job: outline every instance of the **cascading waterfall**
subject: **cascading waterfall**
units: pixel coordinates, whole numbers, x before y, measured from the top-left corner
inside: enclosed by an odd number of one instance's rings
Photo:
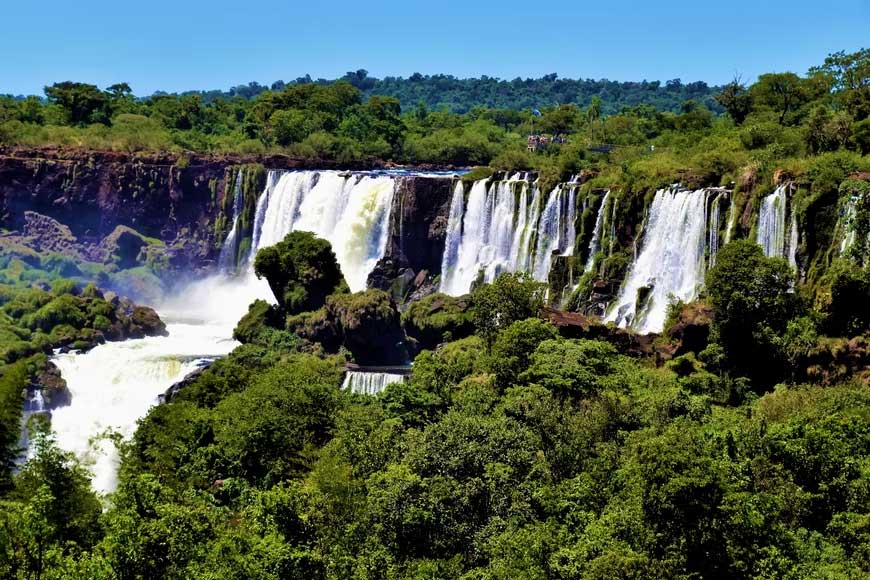
[[[757,241],[762,247],[766,256],[786,258],[793,268],[797,269],[797,248],[799,241],[799,235],[796,212],[792,207],[788,230],[786,228],[787,217],[788,195],[790,185],[786,184],[778,187],[773,193],[765,197],[762,201],[759,217]]]
[[[787,186],[780,186],[771,194],[765,197],[762,201],[759,217],[757,240],[762,247],[766,256],[771,257],[785,257],[785,226],[786,220]]]
[[[346,174],[333,171],[294,171],[276,175],[270,171],[266,188],[258,201],[255,222],[254,251],[276,244],[292,231],[310,231],[330,242],[349,287],[353,292],[365,289],[368,275],[384,254],[389,232],[389,217],[395,189],[395,177],[381,175]]]
[[[464,189],[457,187],[452,198],[448,224],[448,237],[442,264],[441,291],[451,295],[466,294],[482,272],[484,282],[492,282],[501,272],[529,272],[539,281],[547,281],[553,253],[568,255],[574,252],[576,208],[576,186],[559,186],[547,197],[542,211],[542,196],[538,186],[527,183],[525,175],[516,174],[504,181],[478,180],[472,186],[466,203]]]
[[[599,250],[605,221],[606,217],[607,205],[610,195],[610,190],[607,190],[602,200],[598,210],[592,236],[590,243],[588,257],[585,265],[584,272],[589,272],[594,267],[595,257]]]
[[[158,306],[161,316],[167,323],[168,336],[113,342],[100,345],[88,352],[59,354],[52,358],[66,381],[71,394],[71,404],[51,411],[51,424],[60,447],[75,454],[92,473],[92,486],[100,493],[112,492],[116,487],[119,456],[114,444],[106,435],[116,432],[126,438],[133,434],[137,422],[169,387],[206,362],[225,355],[238,345],[231,337],[234,326],[252,301],[268,295],[266,283],[256,280],[239,280],[219,275],[190,285],[174,299]]]
[[[21,417],[21,433],[19,439],[19,446],[22,452],[18,459],[16,459],[16,463],[22,463],[31,457],[33,450],[31,446],[30,435],[28,428],[28,422],[32,416],[46,414],[45,401],[41,389],[36,389],[27,389],[26,395]]]
[[[706,269],[707,227],[718,229],[718,224],[707,220],[708,190],[692,191],[669,189],[657,192],[651,205],[639,255],[630,268],[618,298],[609,308],[606,319],[622,326],[630,326],[640,332],[660,332],[663,327],[669,302],[673,299],[688,301],[694,298],[702,284]]]
[[[385,390],[388,385],[405,381],[405,375],[382,372],[354,371],[348,371],[343,382],[342,389],[351,391],[356,394],[375,395]]]
[[[237,181],[234,197],[234,222],[220,255],[221,273],[181,289],[177,296],[156,308],[167,325],[168,336],[102,344],[86,353],[59,354],[52,358],[69,386],[72,404],[52,411],[52,425],[60,447],[74,453],[92,470],[92,485],[99,492],[112,492],[116,486],[118,453],[107,434],[116,433],[129,438],[137,422],[169,387],[203,364],[229,353],[237,344],[231,339],[233,327],[255,299],[274,300],[266,282],[253,276],[251,264],[258,249],[277,243],[291,230],[311,231],[331,242],[349,286],[354,291],[365,288],[367,275],[384,253],[389,233],[389,215],[395,188],[395,176],[380,174],[344,174],[332,171],[269,172],[263,192],[257,202],[252,231],[252,248],[241,276],[227,276],[235,270],[240,235],[241,183]],[[368,376],[352,380],[360,391],[375,392],[402,375]]]
[[[242,172],[238,171],[234,185],[233,208],[233,220],[231,229],[222,245],[219,257],[219,267],[222,272],[231,272],[235,270],[237,265],[238,238],[239,234],[239,221],[242,208],[243,199],[242,184]]]
[[[728,244],[731,240],[736,223],[736,207],[735,200],[732,198],[729,205],[728,221],[724,238],[724,244]]]
[[[707,249],[709,256],[708,262],[708,267],[712,268],[715,264],[719,246],[720,201],[726,194],[721,191],[713,200],[711,205],[709,222],[707,228],[708,232]]]

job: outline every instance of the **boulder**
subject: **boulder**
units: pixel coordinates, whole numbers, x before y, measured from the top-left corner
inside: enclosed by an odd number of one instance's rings
[[[33,211],[25,211],[23,232],[28,246],[36,251],[43,252],[57,253],[72,258],[82,260],[81,246],[78,240],[69,227],[52,218]]]
[[[404,332],[401,325],[400,316],[394,300],[386,292],[373,289],[353,294],[342,294],[330,296],[326,306],[326,318],[334,324],[342,340],[342,345],[352,353],[356,362],[363,365],[405,365],[409,359]]]

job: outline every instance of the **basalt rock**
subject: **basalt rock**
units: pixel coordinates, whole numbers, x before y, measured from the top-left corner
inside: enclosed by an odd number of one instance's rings
[[[440,273],[448,222],[450,204],[455,183],[452,179],[426,177],[398,177],[391,210],[390,231],[384,256],[375,267],[368,280],[369,286],[389,292],[395,300],[402,301],[426,286],[434,287],[433,281]]]
[[[39,252],[52,252],[59,253],[78,259],[82,259],[81,247],[78,240],[68,226],[60,223],[52,218],[33,211],[25,211],[23,229],[24,238],[21,242]]]
[[[671,357],[670,353],[656,348],[656,334],[638,334],[615,326],[611,324],[607,325],[601,323],[595,318],[572,312],[568,312],[545,307],[541,312],[541,317],[557,327],[561,336],[575,339],[579,338],[601,340],[613,344],[619,352],[636,357],[655,357],[658,363]]]
[[[38,372],[34,378],[32,387],[41,389],[45,407],[48,410],[68,405],[70,404],[71,396],[65,380],[62,376],[59,368],[53,362],[48,362],[43,369]]]
[[[355,362],[365,365],[399,365],[407,363],[409,358],[406,346],[406,337],[402,329],[400,317],[395,301],[386,293],[379,290],[374,289],[354,294],[344,294],[331,296],[327,301],[326,310],[328,318],[333,321],[342,338],[342,343],[354,356]]]

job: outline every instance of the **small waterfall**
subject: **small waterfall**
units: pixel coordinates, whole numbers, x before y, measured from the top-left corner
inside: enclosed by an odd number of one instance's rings
[[[722,192],[715,197],[711,205],[709,222],[707,227],[708,235],[707,246],[708,256],[708,267],[711,268],[715,265],[717,255],[719,248],[719,234],[720,212],[720,203],[722,199],[726,194]]]
[[[616,240],[616,227],[618,203],[618,198],[615,198],[611,204],[611,214],[609,222],[609,242],[608,255],[612,255],[613,253]]]
[[[855,243],[857,235],[854,222],[856,217],[857,210],[856,206],[858,202],[857,196],[852,196],[847,201],[841,215],[840,221],[842,234],[842,238],[840,246],[840,255],[845,255],[852,247]]]
[[[771,257],[785,257],[785,233],[787,194],[787,186],[780,186],[774,192],[763,199],[760,211],[757,237],[757,241],[762,247],[766,256]]]
[[[797,221],[796,210],[792,210],[788,250],[788,254],[787,256],[789,263],[794,270],[797,270],[797,249],[799,241],[799,235]]]
[[[444,253],[442,258],[441,277],[441,290],[443,291],[452,276],[452,268],[457,264],[458,260],[459,248],[461,240],[461,228],[449,227],[446,234]],[[458,180],[455,186],[451,201],[448,219],[448,224],[457,224],[461,222],[465,197],[465,189],[462,180]]]
[[[529,184],[524,174],[516,174],[504,181],[478,180],[472,186],[466,203],[457,188],[452,199],[448,227],[448,236],[442,267],[441,291],[453,295],[466,294],[482,271],[484,282],[492,282],[501,272],[527,272],[540,281],[547,281],[553,253],[568,255],[574,252],[576,209],[576,187],[559,186],[543,201],[540,189],[534,184]]]
[[[533,277],[540,281],[546,281],[549,274],[553,254],[569,255],[573,252],[573,248],[576,235],[574,222],[576,215],[575,205],[576,201],[574,187],[567,192],[560,184],[550,195],[539,220],[537,244],[534,261]]]
[[[778,187],[774,192],[763,199],[760,212],[757,236],[757,241],[762,247],[766,256],[786,258],[793,268],[797,269],[797,250],[799,239],[796,211],[792,208],[790,221],[787,232],[786,221],[789,189],[791,185],[787,184]]]
[[[238,256],[237,256],[239,240],[239,221],[242,210],[243,199],[242,184],[242,171],[237,172],[234,186],[233,205],[233,221],[231,229],[222,245],[219,257],[219,267],[221,272],[229,273],[236,270]]]
[[[671,189],[657,192],[651,205],[639,255],[630,268],[618,298],[609,308],[606,319],[622,326],[629,326],[641,332],[660,332],[663,327],[670,299],[692,300],[702,285],[705,271],[708,190],[690,191]]]
[[[602,200],[598,210],[592,237],[590,243],[588,257],[585,265],[584,272],[589,272],[594,266],[595,257],[599,250],[604,223],[606,218],[607,204],[610,194],[610,190],[607,190]]]
[[[351,291],[365,290],[368,275],[384,254],[388,240],[390,211],[395,191],[396,178],[387,175],[348,174],[331,171],[292,171],[282,173],[270,172],[265,189],[258,200],[255,220],[252,256],[260,249],[279,243],[290,231],[310,231],[330,242]]]
[[[390,384],[403,382],[405,378],[404,375],[381,372],[348,371],[343,382],[342,389],[350,391],[355,394],[375,395],[380,393]]]
[[[735,201],[732,197],[729,207],[728,220],[726,230],[724,238],[724,244],[728,244],[731,240],[736,223],[736,206]]]
[[[41,388],[31,389],[27,388],[21,416],[21,434],[19,438],[19,446],[21,450],[21,454],[16,460],[16,464],[20,465],[32,457],[35,451],[32,446],[30,436],[27,426],[29,419],[36,415],[49,415],[45,407],[45,402]]]

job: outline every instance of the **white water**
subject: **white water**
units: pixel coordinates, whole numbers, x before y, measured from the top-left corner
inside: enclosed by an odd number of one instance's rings
[[[760,210],[757,234],[757,241],[762,247],[766,256],[771,257],[785,257],[785,224],[786,220],[787,186],[780,186],[771,194],[763,198]]]
[[[389,214],[395,187],[395,177],[339,173],[327,172],[269,172],[266,188],[258,200],[253,227],[252,250],[242,276],[214,276],[193,284],[156,308],[167,325],[169,336],[103,344],[84,354],[61,354],[53,358],[71,392],[71,405],[52,411],[52,425],[61,447],[76,454],[92,472],[92,485],[99,492],[112,492],[117,484],[118,452],[106,433],[117,433],[126,438],[133,434],[137,422],[167,389],[206,361],[226,355],[238,344],[230,338],[235,324],[255,299],[274,300],[266,282],[255,278],[250,265],[257,249],[279,242],[290,230],[310,230],[330,241],[352,291],[363,289],[369,272],[383,255],[389,228]],[[235,257],[241,200],[234,200],[234,225],[223,246]],[[384,378],[362,377],[359,389],[373,391],[400,375],[390,375]]]
[[[114,490],[117,483],[118,452],[111,441],[101,436],[110,432],[128,438],[134,432],[137,420],[145,415],[150,407],[157,403],[157,397],[204,362],[228,354],[237,344],[231,337],[234,325],[254,299],[269,296],[266,284],[256,280],[243,280],[213,277],[191,285],[181,296],[159,307],[160,314],[167,323],[168,337],[155,337],[102,344],[84,354],[62,354],[52,357],[71,391],[71,405],[52,410],[51,423],[60,447],[74,453],[92,473],[92,486],[99,492],[106,493]]]
[[[722,199],[726,194],[723,192],[717,195],[713,200],[710,209],[710,213],[709,222],[707,226],[708,236],[707,240],[708,262],[708,267],[711,268],[716,264],[716,258],[719,248],[720,203]]]
[[[252,254],[257,250],[279,243],[290,231],[309,231],[329,241],[351,291],[365,290],[368,275],[384,254],[389,232],[389,220],[396,182],[394,177],[383,175],[346,174],[333,171],[294,171],[284,173],[270,172],[266,188],[258,200]]]
[[[34,449],[31,445],[30,432],[28,428],[28,422],[32,416],[46,413],[44,398],[41,389],[36,389],[32,390],[28,389],[26,395],[21,417],[21,433],[19,439],[19,446],[22,451],[20,456],[16,460],[16,464],[20,464],[33,456]]]
[[[622,326],[629,326],[641,332],[659,332],[663,328],[669,302],[673,299],[688,301],[695,297],[702,284],[706,267],[705,257],[707,240],[706,235],[708,225],[707,212],[708,191],[704,190],[684,191],[670,189],[657,192],[651,205],[640,252],[630,268],[618,298],[609,308],[606,319]],[[650,287],[649,296],[645,305],[637,305],[637,292],[644,287]]]
[[[588,272],[593,269],[596,255],[600,248],[601,237],[603,232],[604,224],[606,217],[607,205],[610,195],[610,190],[607,190],[601,202],[597,214],[592,238],[590,242],[588,257],[585,265],[584,272]]]
[[[724,243],[727,245],[731,240],[736,223],[736,206],[735,201],[732,196],[729,206],[729,210],[727,226],[724,239]]]
[[[348,371],[345,377],[342,387],[345,390],[349,390],[356,394],[375,395],[381,392],[390,384],[403,382],[405,379],[404,375],[379,372]]]
[[[479,180],[473,183],[466,202],[464,189],[457,186],[453,196],[448,222],[448,233],[442,265],[441,291],[451,295],[461,295],[470,291],[472,284],[482,275],[483,282],[492,282],[501,272],[527,272],[540,281],[547,281],[553,254],[570,255],[574,251],[576,208],[576,187],[558,186],[544,201],[538,187],[525,181],[525,175],[516,174],[504,181]]]
[[[787,184],[778,187],[774,192],[763,199],[759,215],[759,221],[757,235],[757,241],[762,247],[766,256],[786,258],[792,267],[797,269],[797,249],[799,242],[799,235],[796,212],[792,207],[788,230],[786,225],[789,185]]]
[[[243,201],[242,196],[242,172],[238,171],[234,187],[233,212],[233,221],[231,229],[221,248],[219,259],[219,267],[222,272],[230,272],[235,271],[236,267],[237,254],[239,221]]]

